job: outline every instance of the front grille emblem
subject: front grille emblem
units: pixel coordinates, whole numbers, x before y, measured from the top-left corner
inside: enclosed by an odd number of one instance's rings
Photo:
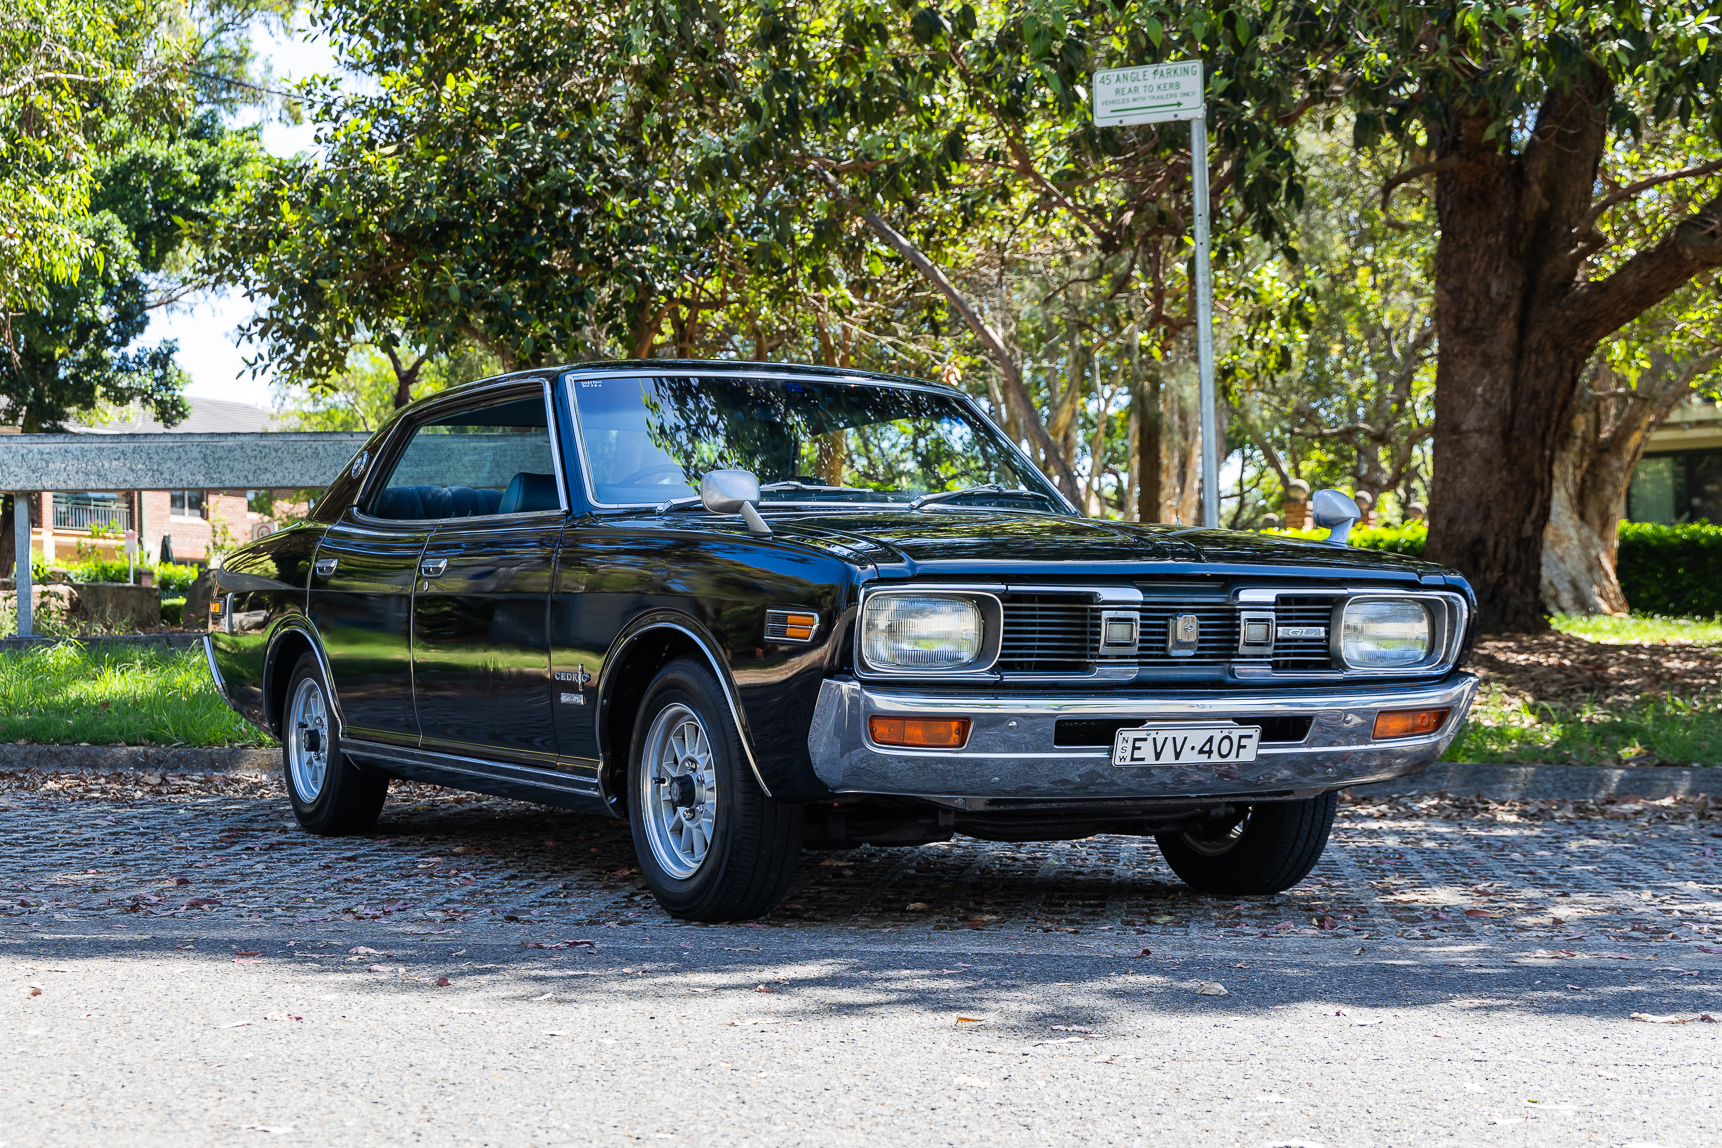
[[[1200,636],[1200,621],[1197,615],[1189,613],[1175,615],[1168,628],[1167,643],[1167,655],[1174,657],[1192,657],[1196,654]]]
[[[1267,658],[1272,656],[1275,638],[1275,615],[1270,611],[1241,611],[1239,615],[1239,639],[1237,651],[1240,657],[1251,658]]]

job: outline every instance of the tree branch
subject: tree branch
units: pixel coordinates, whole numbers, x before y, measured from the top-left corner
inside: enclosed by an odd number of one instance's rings
[[[910,242],[875,213],[861,210],[862,218],[877,235],[912,264],[941,291],[992,355],[1022,413],[1021,419],[1057,474],[1063,494],[1074,504],[1080,484],[1072,468],[1038,416],[1015,363],[999,337],[936,265]],[[811,168],[838,201],[847,204],[852,202],[838,181],[816,162]]]
[[[1582,242],[1582,238],[1608,209],[1647,190],[1665,183],[1684,178],[1699,178],[1722,170],[1722,159],[1706,164],[1693,166],[1676,171],[1663,173],[1628,185],[1598,201],[1572,230],[1573,242]]]
[[[1585,282],[1573,291],[1566,307],[1558,309],[1558,321],[1567,333],[1562,341],[1591,346],[1656,305],[1703,270],[1722,265],[1722,194],[1718,194],[1696,212],[1681,220],[1660,242],[1634,256],[1605,279]]]

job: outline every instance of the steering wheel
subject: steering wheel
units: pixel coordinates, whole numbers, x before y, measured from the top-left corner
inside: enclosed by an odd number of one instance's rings
[[[686,483],[685,475],[679,464],[665,463],[645,467],[621,479],[617,485],[662,485],[672,481]],[[647,482],[648,476],[661,474],[666,476],[653,482]]]

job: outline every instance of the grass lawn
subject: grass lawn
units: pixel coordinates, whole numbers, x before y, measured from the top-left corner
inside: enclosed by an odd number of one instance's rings
[[[155,649],[97,652],[69,642],[21,652],[0,653],[0,741],[38,743],[215,746],[269,744],[269,740],[227,708],[217,695],[201,647],[188,650]]]
[[[1484,676],[1484,684],[1465,728],[1446,754],[1447,761],[1523,763],[1718,765],[1722,757],[1722,620],[1635,616],[1628,618],[1555,616],[1555,634],[1480,641],[1471,666]]]

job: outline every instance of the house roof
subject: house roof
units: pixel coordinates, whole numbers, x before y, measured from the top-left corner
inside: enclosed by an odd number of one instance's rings
[[[82,434],[219,433],[250,433],[285,430],[287,422],[267,409],[233,401],[187,396],[192,411],[187,419],[171,428],[164,426],[147,411],[140,410],[136,417],[90,425],[72,425],[67,430]]]

